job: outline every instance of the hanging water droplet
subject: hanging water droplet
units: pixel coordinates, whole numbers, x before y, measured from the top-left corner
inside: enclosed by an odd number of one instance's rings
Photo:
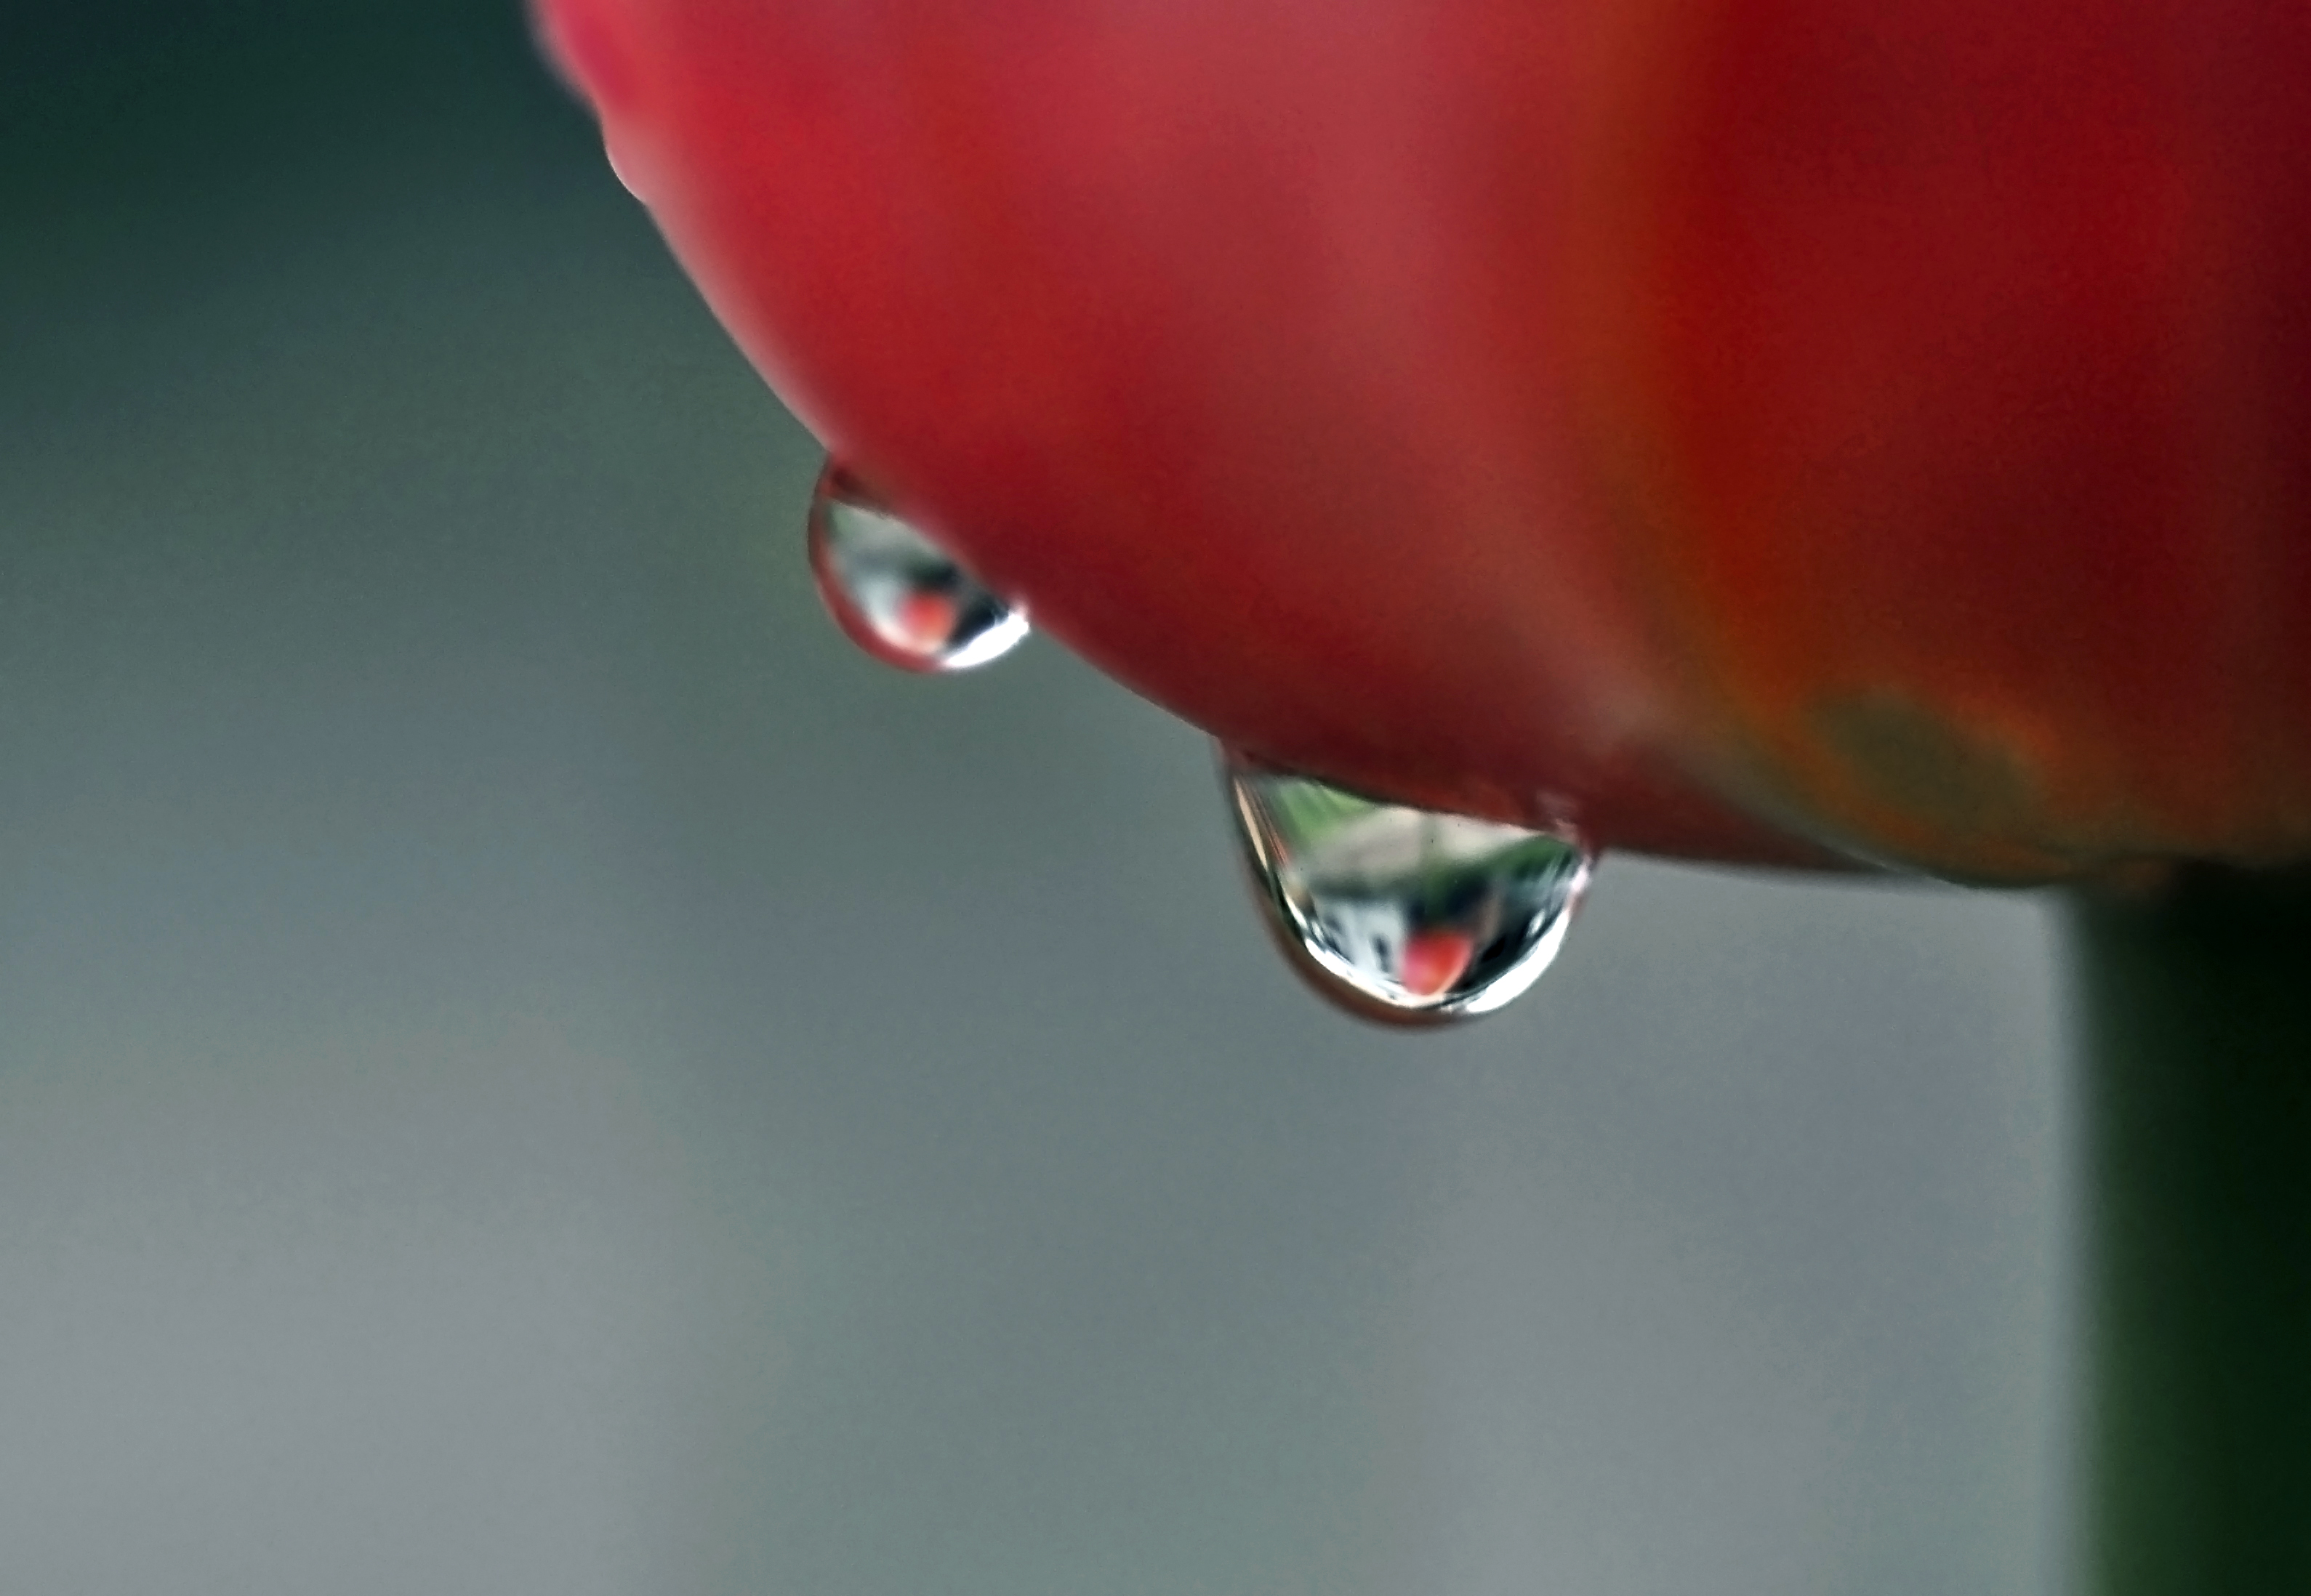
[[[647,207],[649,201],[630,164],[621,160],[616,144],[606,135],[603,139],[603,148],[606,161],[615,177],[632,197]]]
[[[972,668],[1001,657],[1025,637],[1029,628],[1024,613],[1005,602],[909,523],[896,516],[845,469],[830,459],[816,484],[808,516],[808,556],[822,597],[835,620],[856,643],[879,659],[914,672],[945,672]]]
[[[1223,747],[1222,763],[1243,846],[1264,911],[1287,953],[1321,993],[1362,1016],[1410,1023],[1432,1023],[1489,1013],[1522,993],[1553,962],[1592,873],[1592,855],[1570,837],[1367,798],[1313,780],[1278,772]]]

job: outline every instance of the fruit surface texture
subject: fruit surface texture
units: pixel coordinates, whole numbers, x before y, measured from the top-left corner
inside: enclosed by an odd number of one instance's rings
[[[1260,758],[1414,803],[1583,832],[1603,845],[1769,863],[1856,858],[1975,880],[2060,879],[2173,857],[2266,864],[2311,852],[2311,7],[2226,0],[540,0],[546,44],[597,110],[615,161],[751,359],[833,452],[1053,632],[1131,685]]]

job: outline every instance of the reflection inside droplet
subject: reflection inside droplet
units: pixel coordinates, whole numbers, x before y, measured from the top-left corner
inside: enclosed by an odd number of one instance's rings
[[[888,663],[917,672],[956,671],[986,664],[1012,650],[1029,632],[1025,614],[999,597],[932,542],[884,505],[848,471],[831,459],[817,480],[807,520],[809,558],[822,598],[843,631],[866,651]]]
[[[1363,1016],[1416,1023],[1448,1020],[1491,1012],[1522,993],[1553,962],[1590,877],[1593,858],[1574,838],[1371,799],[1308,778],[1278,772],[1223,747],[1222,762],[1243,845],[1264,911],[1287,952],[1321,993]]]

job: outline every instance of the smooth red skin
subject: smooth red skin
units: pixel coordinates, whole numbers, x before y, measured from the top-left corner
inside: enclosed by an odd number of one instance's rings
[[[2207,856],[2267,863],[2311,853],[2311,7],[2257,0],[1741,0],[1708,8],[1677,92],[1656,108],[1655,153],[1630,179],[1652,196],[1648,222],[1600,266],[1625,271],[1626,307],[1595,362],[1624,475],[1647,509],[1626,522],[1648,544],[1653,596],[1692,663],[1696,723],[1725,727],[1747,789],[1890,855],[1971,875],[2059,874],[2132,857]]]
[[[2311,842],[2305,547],[2306,257],[2311,39],[2280,4],[2001,0],[544,0],[549,39],[602,113],[614,157],[737,338],[806,423],[1046,626],[1147,694],[1269,759],[1444,807],[1580,825],[1606,844],[1752,860],[1818,858],[1806,835],[1961,875],[2055,875],[2149,853],[2281,857]]]

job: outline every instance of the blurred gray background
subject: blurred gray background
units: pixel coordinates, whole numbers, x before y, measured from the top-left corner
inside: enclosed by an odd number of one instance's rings
[[[0,1590],[92,1596],[1722,1596],[2049,1590],[2060,1559],[2065,1135],[2050,921],[2032,900],[1757,878],[1609,859],[1557,971],[1507,1016],[1442,1037],[1370,1031],[1321,1007],[1271,957],[1240,890],[1202,739],[1042,641],[981,678],[920,683],[868,664],[816,613],[799,542],[815,451],[713,327],[502,4],[449,0],[10,0],[0,11]]]

